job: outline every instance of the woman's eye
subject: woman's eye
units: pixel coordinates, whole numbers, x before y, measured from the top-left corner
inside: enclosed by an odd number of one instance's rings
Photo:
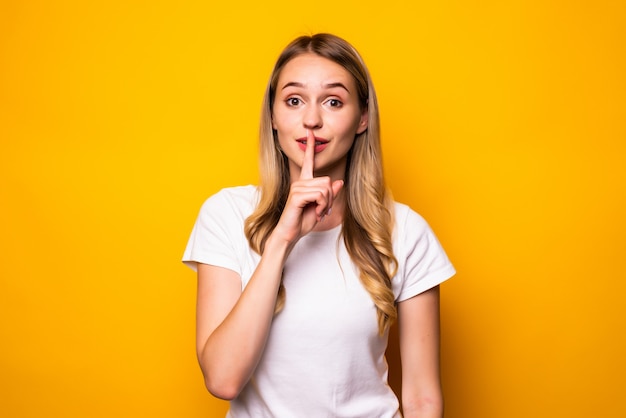
[[[301,103],[300,99],[296,98],[288,98],[286,101],[288,106],[296,106],[300,104]]]
[[[334,107],[340,107],[342,106],[342,102],[340,100],[336,99],[330,99],[328,102],[329,106]]]

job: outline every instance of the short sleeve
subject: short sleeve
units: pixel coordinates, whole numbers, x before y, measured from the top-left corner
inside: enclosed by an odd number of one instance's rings
[[[398,260],[398,271],[393,281],[392,281],[397,302],[401,302],[440,284],[455,274],[455,270],[434,233],[426,221],[418,214],[406,206],[397,204],[396,215],[396,256]]]
[[[248,245],[243,230],[245,218],[249,215],[250,207],[249,190],[242,188],[239,194],[231,189],[225,189],[207,199],[202,206],[193,228],[182,259],[184,264],[197,271],[197,263],[209,264],[230,269],[241,275],[241,248]]]

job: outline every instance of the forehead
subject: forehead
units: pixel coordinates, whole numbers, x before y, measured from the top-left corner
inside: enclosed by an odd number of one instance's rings
[[[277,86],[279,89],[285,84],[294,82],[303,84],[305,87],[322,85],[330,83],[340,82],[353,87],[355,82],[351,74],[345,68],[333,61],[312,53],[305,53],[297,56],[288,61],[283,68],[279,76]]]

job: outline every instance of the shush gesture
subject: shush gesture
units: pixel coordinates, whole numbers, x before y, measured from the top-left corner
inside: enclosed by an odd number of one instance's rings
[[[316,140],[312,130],[306,129],[306,144],[299,178],[292,182],[287,202],[274,232],[278,234],[284,239],[293,244],[300,238],[311,231],[330,214],[333,204],[344,184],[343,180],[332,181],[329,176],[319,177],[314,177],[315,163],[315,144]]]
[[[301,168],[300,176],[300,180],[314,179],[313,171],[314,173],[315,155],[315,137],[312,130],[308,129],[306,131],[307,136],[306,141],[306,147]]]

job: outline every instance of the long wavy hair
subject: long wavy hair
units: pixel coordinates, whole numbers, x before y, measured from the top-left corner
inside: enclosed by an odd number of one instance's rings
[[[361,282],[370,295],[377,309],[378,326],[381,336],[397,317],[395,301],[390,282],[398,269],[392,246],[393,215],[392,200],[384,184],[380,143],[379,115],[376,94],[368,71],[360,55],[348,42],[334,35],[321,33],[311,36],[302,36],[291,42],[278,58],[267,86],[263,101],[260,128],[260,198],[256,208],[245,222],[245,233],[252,249],[262,255],[267,239],[277,224],[287,200],[291,182],[287,158],[279,148],[277,135],[272,126],[272,112],[279,75],[286,64],[292,59],[303,54],[312,53],[330,60],[342,66],[352,75],[356,83],[360,107],[368,110],[368,125],[366,130],[357,136],[349,153],[345,179],[346,207],[342,227],[344,243],[351,259],[358,269]],[[286,296],[284,286],[280,285],[276,307],[276,313],[283,308]]]

